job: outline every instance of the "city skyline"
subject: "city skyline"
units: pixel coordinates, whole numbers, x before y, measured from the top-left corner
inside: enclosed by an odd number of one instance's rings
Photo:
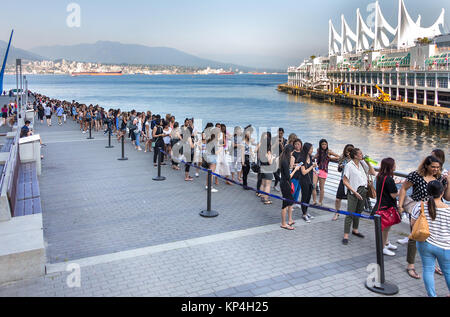
[[[68,27],[67,20],[71,12],[67,12],[67,6],[72,2],[49,0],[37,3],[26,0],[20,18],[14,13],[16,9],[12,3],[5,3],[0,14],[0,39],[6,40],[11,29],[15,29],[14,46],[28,50],[38,46],[53,45],[70,45],[100,41],[116,41],[128,44],[140,44],[153,47],[161,46],[174,48],[200,57],[235,64],[273,68],[281,68],[300,63],[302,59],[313,54],[327,54],[328,22],[330,17],[335,25],[339,25],[340,14],[344,14],[351,27],[356,28],[356,9],[360,8],[364,18],[370,21],[372,1],[351,0],[347,1],[324,0],[320,4],[303,1],[284,0],[280,1],[261,1],[249,0],[242,2],[232,0],[225,2],[186,1],[176,0],[169,3],[158,1],[131,1],[126,5],[109,1],[76,1],[80,9],[80,27]],[[449,20],[450,5],[444,0],[435,0],[425,6],[420,0],[407,0],[406,3],[413,18],[422,15],[422,25],[427,26],[436,20],[436,12],[442,8],[446,9],[446,20]],[[380,4],[388,21],[393,22],[397,17],[397,0],[381,0]],[[444,31],[449,31],[447,22]]]

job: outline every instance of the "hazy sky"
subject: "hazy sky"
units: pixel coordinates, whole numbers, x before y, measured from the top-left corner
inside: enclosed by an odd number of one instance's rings
[[[298,64],[305,56],[327,53],[328,37],[328,21],[331,17],[336,27],[340,31],[340,15],[344,13],[352,29],[356,29],[356,10],[359,6],[364,17],[368,16],[367,6],[374,1],[366,0],[178,0],[127,0],[78,0],[74,1],[58,0],[21,0],[19,13],[16,1],[2,1],[0,13],[0,39],[7,41],[11,28],[15,29],[14,46],[25,49],[43,45],[91,43],[101,40],[115,41],[153,46],[168,46],[203,57],[212,58],[222,61],[247,65],[264,62],[266,67],[273,66],[285,67],[290,64]],[[450,0],[405,0],[406,6],[414,20],[420,12],[422,16],[422,26],[428,26],[437,18],[442,7],[446,9],[446,20],[450,22]],[[68,4],[74,2],[79,4],[81,9],[81,28],[69,28],[65,22],[69,14],[66,10]],[[395,27],[397,18],[397,0],[380,0],[380,4],[387,20]]]

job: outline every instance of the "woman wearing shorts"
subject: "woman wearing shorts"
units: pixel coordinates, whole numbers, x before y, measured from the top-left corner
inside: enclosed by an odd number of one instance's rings
[[[314,173],[314,179],[312,197],[313,195],[313,205],[317,205],[317,191],[316,193],[317,182],[319,182],[320,190],[319,206],[323,206],[324,192],[324,188],[326,180],[328,177],[328,168],[330,160],[333,156],[335,159],[339,159],[339,155],[328,149],[328,144],[327,140],[323,139],[319,143],[319,148],[315,157],[319,169],[319,173]]]

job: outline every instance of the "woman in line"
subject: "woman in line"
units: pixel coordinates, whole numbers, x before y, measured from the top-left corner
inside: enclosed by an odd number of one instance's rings
[[[240,176],[242,171],[242,151],[243,139],[242,135],[243,135],[241,127],[236,126],[234,129],[233,139],[230,148],[231,153],[230,157],[231,157],[230,163],[231,179],[235,182],[235,173],[236,175],[237,183],[242,181]]]
[[[313,150],[313,146],[309,143],[305,143],[302,148],[300,155],[299,164],[301,163],[299,184],[301,188],[301,192],[302,196],[301,200],[302,206],[301,205],[303,217],[302,218],[306,223],[310,223],[314,217],[308,214],[308,207],[304,204],[310,204],[312,194],[313,186],[313,171],[317,166],[312,157]]]
[[[417,170],[409,174],[400,191],[399,198],[399,213],[407,212],[411,217],[411,213],[418,203],[427,199],[428,195],[427,189],[428,183],[436,180],[446,182],[446,180],[442,180],[442,177],[440,173],[441,169],[441,164],[440,160],[433,156],[429,156],[425,159],[424,159]],[[411,278],[420,279],[420,275],[415,271],[415,259],[417,250],[416,245],[416,241],[406,238],[407,239],[397,241],[402,244],[408,243],[407,256],[407,263],[408,263],[406,271]],[[407,191],[412,187],[413,191],[411,196],[407,196]],[[411,223],[411,229],[412,227],[412,221]]]
[[[339,155],[335,154],[332,150],[329,149],[327,140],[323,139],[319,142],[319,148],[315,157],[318,163],[319,173],[314,173],[313,184],[313,194],[312,192],[313,200],[313,205],[317,205],[317,193],[316,188],[319,181],[320,193],[319,201],[318,205],[321,206],[323,205],[324,196],[325,192],[324,190],[326,180],[328,177],[328,169],[329,163],[331,158],[339,159]]]
[[[175,122],[173,126],[173,129],[171,133],[171,144],[172,154],[171,152],[172,160],[172,169],[176,170],[180,170],[179,166],[179,160],[178,162],[179,157],[179,153],[174,151],[173,150],[176,144],[180,142],[182,138],[181,135],[181,131],[179,127],[179,123]]]
[[[52,124],[52,119],[51,121],[52,115],[52,109],[50,105],[50,104],[47,103],[44,109],[46,118],[47,120],[47,125],[50,127]]]
[[[205,154],[204,158],[208,169],[215,173],[217,164],[217,157],[216,153],[218,148],[219,148],[218,139],[219,134],[221,134],[221,130],[217,126],[214,128],[212,124],[208,123],[203,134],[205,141]],[[212,187],[210,192],[214,193],[218,192],[218,190]],[[208,175],[206,181],[206,191],[208,188]],[[216,179],[216,185],[217,183],[217,177]],[[213,184],[213,180],[212,181]]]
[[[301,140],[299,139],[295,139],[292,144],[294,148],[291,158],[290,166],[292,169],[297,165],[300,163],[301,157],[301,153],[303,145]],[[298,202],[301,190],[300,181],[301,176],[301,172],[299,169],[295,174],[293,178],[291,180],[294,185],[294,193],[293,195],[294,201]],[[296,204],[292,207],[300,209],[302,205]]]
[[[347,189],[348,195],[348,211],[353,213],[360,214],[364,211],[365,200],[367,196],[368,177],[365,170],[369,170],[369,175],[376,175],[375,171],[371,165],[363,160],[363,154],[361,150],[355,147],[350,153],[351,161],[346,165],[344,173],[344,178],[343,182]],[[360,220],[358,216],[346,216],[345,220],[343,244],[348,245],[350,230],[353,222],[352,236],[353,235],[360,238],[366,237],[360,233],[358,229]]]
[[[434,274],[435,270],[435,262],[437,260],[443,272],[446,282],[448,290],[450,291],[450,207],[443,202],[444,191],[444,187],[440,181],[432,181],[427,185],[428,201],[424,205],[424,211],[429,227],[430,237],[424,242],[417,242],[417,248],[422,259],[424,282],[427,293],[429,297],[436,297]],[[414,226],[421,212],[421,204],[417,204],[412,213],[412,225]]]
[[[121,121],[120,126],[120,128],[117,137],[117,141],[120,142],[122,137],[123,138],[124,138],[126,134],[126,129],[128,121],[128,117],[127,113],[122,113],[122,117],[120,121]]]
[[[2,125],[5,125],[7,121],[8,113],[8,109],[6,105],[4,105],[1,110],[2,112]]]
[[[270,195],[271,183],[273,179],[273,164],[274,160],[271,151],[271,137],[270,132],[264,132],[261,136],[260,142],[257,147],[257,152],[258,160],[260,163],[260,171],[259,176],[261,180],[261,185],[258,189]],[[260,195],[262,202],[266,205],[271,205],[273,202],[269,200],[269,196],[265,194]]]
[[[160,151],[164,148],[164,144],[163,137],[167,136],[163,133],[163,128],[161,123],[161,119],[157,118],[159,119],[156,119],[156,124],[152,132],[152,136],[155,141],[155,147],[153,160],[154,164],[154,167],[158,167],[157,162]],[[164,155],[162,155],[161,164],[164,165],[163,161],[164,159]]]
[[[190,176],[190,172],[191,164],[193,164],[194,150],[194,143],[192,137],[192,127],[187,123],[189,122],[185,122],[185,125],[182,127],[181,132],[182,132],[181,137],[181,141],[183,144],[183,153],[187,163],[189,163],[190,164],[185,164],[185,181],[190,182],[194,179]]]
[[[354,149],[354,145],[349,144],[345,146],[342,156],[339,158],[338,165],[338,171],[341,172],[341,178],[336,195],[335,208],[336,210],[340,210],[341,206],[342,200],[347,200],[347,195],[345,191],[345,187],[343,183],[344,174],[344,170],[347,163],[351,161],[350,154],[350,152]],[[336,213],[332,220],[336,222],[339,218],[339,215],[340,214]]]
[[[39,119],[41,124],[45,123],[44,122],[45,110],[42,104],[40,102],[37,108],[38,115],[38,119]]]
[[[231,172],[229,166],[229,157],[227,152],[228,150],[228,143],[229,137],[227,133],[227,129],[224,124],[220,124],[220,130],[221,132],[218,139],[218,144],[219,146],[217,154],[217,159],[216,173],[222,176],[227,178],[231,176]],[[233,185],[229,181],[225,181],[227,185]],[[216,185],[218,185],[218,178],[216,178]]]
[[[170,126],[169,122],[165,121],[163,127],[163,131],[166,136],[163,138],[164,144],[164,149],[165,153],[171,153],[171,136],[172,130],[170,127]]]
[[[291,161],[292,154],[294,149],[292,145],[287,145],[280,156],[280,167],[281,175],[280,188],[282,193],[282,197],[290,201],[283,200],[282,210],[281,215],[281,228],[288,230],[292,230],[296,229],[293,226],[295,223],[292,216],[293,214],[293,202],[294,198],[292,194],[291,187],[291,180],[294,176],[300,169],[300,165],[298,163],[293,170],[290,169]],[[286,214],[288,214],[288,223],[286,223]]]
[[[140,139],[142,128],[142,124],[140,116],[140,114],[138,114],[135,118],[132,124],[136,126],[136,129],[134,130],[135,138],[135,146],[136,150],[141,151],[142,151],[142,148],[140,146]]]
[[[395,182],[394,177],[394,173],[396,169],[396,164],[394,159],[390,158],[386,158],[382,160],[380,170],[377,176],[376,183],[377,200],[374,211],[382,210],[386,210],[390,208],[395,208],[397,211],[397,205],[398,189]],[[397,246],[391,244],[388,239],[388,235],[391,228],[392,227],[388,227],[383,230],[382,234],[383,246],[384,246],[383,253],[389,256],[395,256],[395,253],[393,251],[397,250]]]
[[[251,167],[252,148],[251,141],[251,136],[252,132],[249,129],[244,132],[244,139],[242,147],[243,147],[241,154],[242,154],[242,167],[243,175],[242,173],[243,179],[243,186],[244,190],[249,190],[248,183],[248,177]]]

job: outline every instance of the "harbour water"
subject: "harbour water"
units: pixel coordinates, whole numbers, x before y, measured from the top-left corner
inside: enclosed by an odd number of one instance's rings
[[[221,122],[231,128],[237,125],[244,126],[251,124],[255,127],[283,127],[287,133],[295,132],[303,141],[313,143],[315,147],[322,138],[327,139],[332,150],[339,153],[348,142],[360,148],[367,154],[377,160],[390,156],[396,159],[398,171],[408,172],[415,169],[422,158],[428,155],[434,147],[443,149],[450,158],[448,127],[430,126],[397,118],[374,114],[344,106],[320,102],[305,98],[288,95],[276,91],[277,85],[287,82],[287,76],[282,75],[190,76],[145,76],[89,77],[51,76],[27,75],[30,90],[55,98],[69,101],[74,100],[88,104],[98,104],[106,108],[119,108],[123,110],[151,111],[155,113],[171,113],[181,122],[187,116],[203,120],[203,126],[208,122]],[[15,76],[5,76],[5,89],[15,88]],[[448,161],[445,168],[450,168]]]

